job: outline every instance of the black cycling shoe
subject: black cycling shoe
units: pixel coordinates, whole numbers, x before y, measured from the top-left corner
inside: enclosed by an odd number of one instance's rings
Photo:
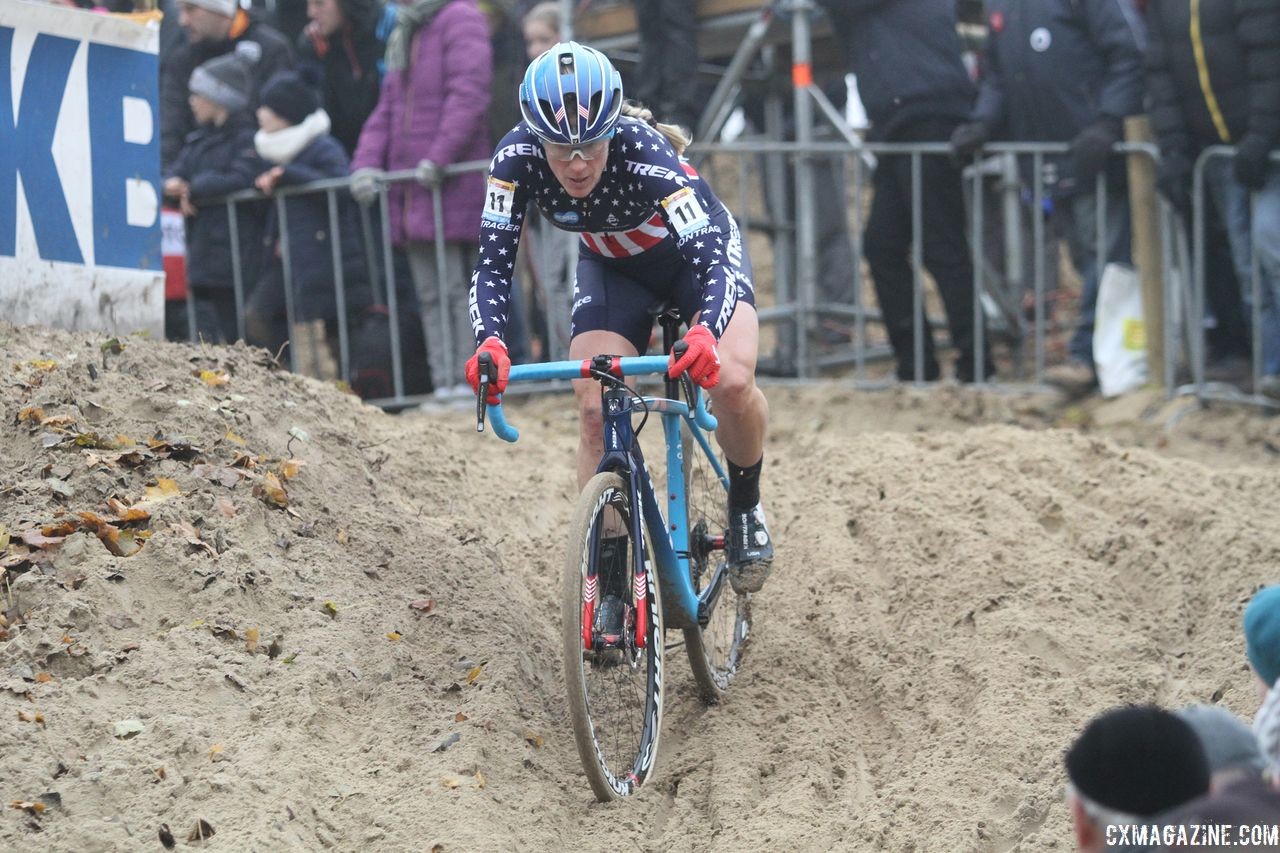
[[[730,583],[736,593],[741,594],[757,592],[762,588],[770,572],[774,551],[761,504],[749,510],[731,510],[727,553]]]

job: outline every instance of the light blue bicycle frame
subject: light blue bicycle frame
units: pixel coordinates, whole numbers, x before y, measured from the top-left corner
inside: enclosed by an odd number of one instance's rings
[[[711,447],[707,434],[715,429],[717,420],[707,411],[702,394],[698,392],[692,413],[686,402],[665,397],[643,397],[650,413],[661,415],[666,446],[667,470],[667,515],[661,512],[647,467],[628,448],[625,453],[637,481],[643,515],[653,549],[661,587],[664,621],[668,627],[689,628],[698,625],[700,600],[692,585],[689,563],[690,535],[687,518],[680,421],[684,420],[720,482],[727,489],[727,475]],[[512,366],[509,382],[591,378],[580,361],[560,361]],[[642,356],[614,359],[621,376],[665,374],[668,364],[666,356]],[[507,442],[516,442],[520,433],[506,421],[502,406],[498,404],[486,407],[493,432]],[[703,596],[715,593],[716,584],[707,583]]]

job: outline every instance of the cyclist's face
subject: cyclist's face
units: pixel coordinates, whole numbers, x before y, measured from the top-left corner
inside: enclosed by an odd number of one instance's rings
[[[583,146],[576,147],[543,142],[544,152],[553,173],[569,195],[575,198],[584,198],[592,192],[598,183],[608,161],[609,139],[605,138]]]

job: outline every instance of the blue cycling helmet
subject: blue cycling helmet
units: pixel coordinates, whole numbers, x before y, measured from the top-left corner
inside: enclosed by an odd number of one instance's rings
[[[523,119],[538,137],[552,143],[582,145],[603,138],[611,133],[622,109],[623,98],[621,77],[608,59],[598,50],[571,41],[558,43],[531,62],[526,71],[519,92],[520,107]]]

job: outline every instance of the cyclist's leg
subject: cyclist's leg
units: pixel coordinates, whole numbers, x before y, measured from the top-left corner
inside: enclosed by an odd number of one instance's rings
[[[759,480],[763,463],[763,447],[768,419],[768,402],[755,382],[759,335],[758,316],[755,309],[750,260],[742,248],[736,224],[726,212],[721,225],[730,236],[728,258],[735,263],[739,286],[736,308],[717,345],[721,366],[718,385],[709,392],[719,424],[716,436],[729,468],[729,536],[727,551],[732,586],[739,594],[759,591],[768,575],[773,556],[773,546],[760,502]],[[686,305],[690,290],[686,285],[682,301]]]
[[[579,411],[580,438],[576,458],[579,489],[583,488],[595,473],[603,451],[603,430],[599,383],[593,379],[572,380]],[[614,354],[624,356],[633,356],[637,354],[635,347],[621,334],[604,330],[592,330],[575,335],[570,342],[569,359],[575,361],[589,358],[599,354]]]
[[[769,412],[766,399],[754,380],[758,351],[759,330],[757,313],[753,305],[741,301],[736,307],[728,326],[717,345],[721,366],[718,384],[709,392],[719,424],[715,435],[728,461],[741,467],[750,467],[761,459]]]

